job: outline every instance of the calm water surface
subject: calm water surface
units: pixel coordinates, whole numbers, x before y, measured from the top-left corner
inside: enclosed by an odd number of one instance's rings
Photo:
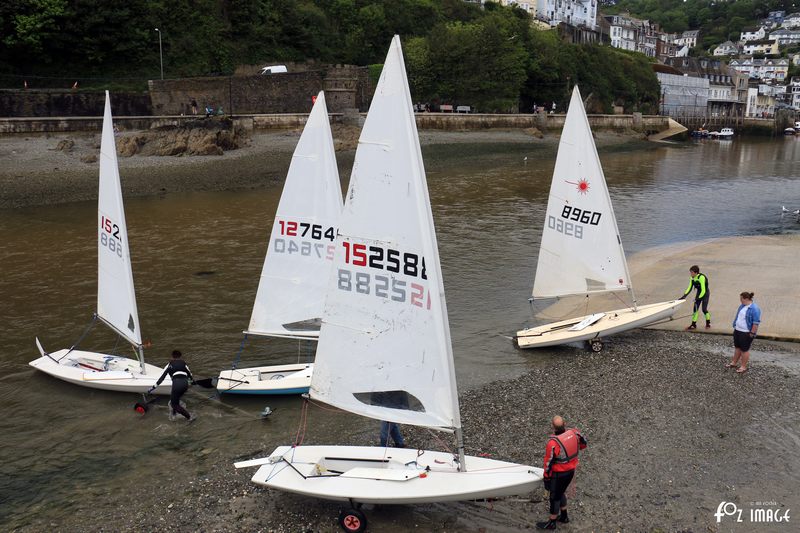
[[[297,429],[300,402],[295,398],[226,398],[223,403],[208,400],[209,391],[187,395],[190,409],[201,416],[195,424],[169,423],[162,407],[141,418],[131,410],[137,396],[83,389],[34,372],[26,363],[38,356],[33,341],[37,334],[48,350],[70,346],[89,322],[96,298],[95,202],[58,206],[0,211],[0,399],[4,408],[0,426],[0,526],[11,527],[28,524],[32,516],[55,520],[66,513],[91,512],[91,505],[117,506],[175,471],[170,468],[177,461],[184,463],[184,476],[202,477],[221,456],[232,461],[292,440]],[[424,152],[442,262],[460,390],[517,375],[548,360],[554,352],[518,352],[505,337],[530,320],[528,303],[554,158],[553,150],[520,145],[454,145],[429,147]],[[145,355],[150,363],[163,364],[172,348],[183,350],[196,376],[213,376],[233,362],[247,324],[280,191],[279,186],[257,191],[185,194],[125,200],[141,328],[154,345]],[[610,150],[601,154],[626,253],[674,242],[712,237],[795,233],[800,227],[794,217],[780,217],[780,205],[800,209],[800,138],[665,145],[642,150]],[[377,434],[377,423],[352,416],[312,410],[306,442],[335,444],[344,427],[354,433]],[[306,360],[311,349],[292,340],[250,341],[242,353],[242,365]],[[83,342],[82,347],[113,350],[117,340],[100,325]],[[267,404],[276,411],[267,421],[258,420],[258,413]]]

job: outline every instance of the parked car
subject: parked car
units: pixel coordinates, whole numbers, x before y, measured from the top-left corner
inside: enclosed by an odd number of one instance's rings
[[[265,75],[269,74],[284,73],[288,72],[286,65],[273,65],[271,66],[266,66],[261,69],[260,74]]]

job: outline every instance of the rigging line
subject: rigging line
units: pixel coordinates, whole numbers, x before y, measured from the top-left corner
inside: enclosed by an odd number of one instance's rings
[[[247,333],[244,333],[244,336],[240,344],[240,346],[233,363],[232,362],[231,370],[236,370],[237,367],[240,361],[241,355],[243,351],[247,338]]]
[[[306,399],[307,402],[315,407],[319,408],[323,410],[332,412],[341,413],[348,413],[348,411],[342,410],[344,409],[327,407],[324,404],[315,402],[309,398],[310,399]]]
[[[303,405],[301,409],[301,416],[299,424],[295,439],[294,446],[298,446],[302,444],[305,436],[307,420],[308,405],[308,401],[304,399]]]
[[[93,326],[97,319],[98,319],[98,315],[95,313],[93,313],[91,322],[90,323],[78,339],[61,358],[58,359],[58,363],[59,362],[73,351],[80,343],[85,337]]]
[[[449,453],[453,454],[453,450],[452,448],[449,444],[445,442],[435,433],[429,428],[427,428],[427,430],[433,439],[438,442],[439,445]]]

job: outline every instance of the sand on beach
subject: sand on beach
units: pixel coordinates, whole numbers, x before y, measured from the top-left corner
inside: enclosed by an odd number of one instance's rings
[[[222,156],[145,156],[119,157],[119,164],[124,197],[158,195],[176,192],[250,189],[263,187],[285,179],[292,153],[302,130],[253,131],[243,147],[225,152]],[[81,160],[99,154],[100,133],[55,134],[0,136],[0,209],[93,200],[97,197],[98,163]],[[422,129],[419,133],[422,146],[472,143],[479,144],[525,144],[534,147],[555,147],[559,137],[551,134],[539,139],[537,132],[525,130],[444,131]],[[360,130],[352,126],[334,125],[332,129],[340,175],[349,175]],[[633,136],[612,132],[600,132],[596,137],[597,146],[628,146],[636,143],[647,144]],[[71,150],[64,151],[55,149],[65,139],[74,143]],[[134,135],[138,132],[124,132],[123,135]]]
[[[800,263],[800,235],[739,236],[678,243],[653,248],[631,255],[628,262],[637,302],[642,305],[675,299],[683,295],[689,283],[689,268],[695,264],[708,276],[710,293],[709,304],[712,328],[704,329],[705,321],[701,311],[698,316],[698,328],[695,332],[731,335],[733,319],[740,303],[739,296],[742,291],[755,292],[754,300],[762,310],[762,321],[758,333],[760,337],[776,340],[800,341],[800,328],[798,324],[798,305],[800,294],[795,269]],[[608,293],[590,297],[588,305],[576,306],[577,298],[567,298],[540,310],[547,316],[567,318],[622,308],[630,304],[628,293]],[[665,321],[649,326],[654,329],[682,330],[690,324],[695,291],[692,291],[671,321]]]

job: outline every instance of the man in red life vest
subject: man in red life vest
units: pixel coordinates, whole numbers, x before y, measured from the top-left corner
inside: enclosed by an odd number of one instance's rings
[[[535,523],[538,529],[555,530],[558,522],[568,523],[566,490],[573,478],[575,470],[578,465],[578,452],[587,446],[586,440],[576,428],[566,429],[562,416],[555,416],[552,420],[553,433],[546,444],[544,459],[544,480],[545,488],[549,490],[550,512],[549,520]]]

